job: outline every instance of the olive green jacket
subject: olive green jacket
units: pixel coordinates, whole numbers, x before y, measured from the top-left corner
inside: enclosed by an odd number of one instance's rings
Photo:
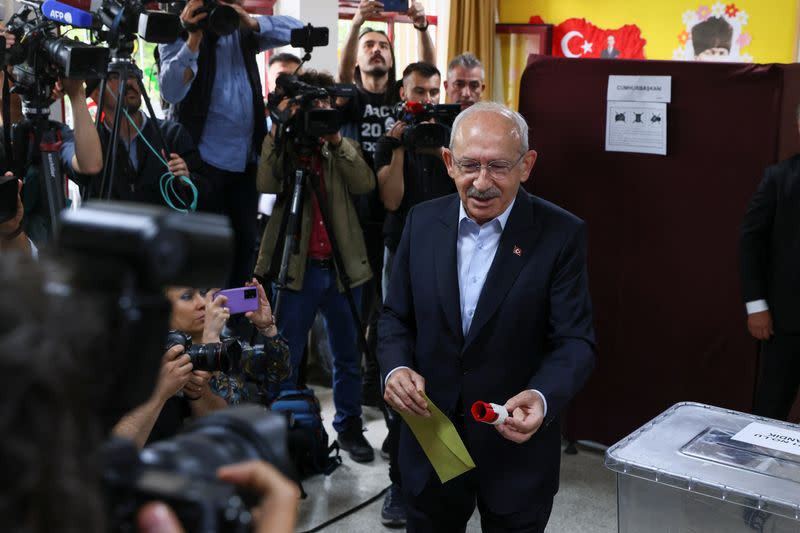
[[[362,157],[360,148],[356,142],[346,137],[339,146],[333,147],[327,143],[321,148],[322,164],[327,201],[331,219],[332,231],[339,249],[346,271],[351,281],[351,289],[366,282],[372,277],[361,227],[350,195],[367,193],[375,188],[374,174]],[[275,172],[282,172],[284,159],[275,152],[273,138],[269,135],[264,139],[257,175],[257,187],[259,192],[279,195],[263,237],[255,270],[257,275],[267,277],[268,273],[277,278],[280,258],[275,258],[276,267],[274,272],[269,272],[275,254],[281,255],[283,249],[276,249],[285,211],[291,200],[291,190],[284,191],[284,182],[291,188],[292,179],[286,180]],[[287,287],[293,290],[302,290],[313,213],[311,200],[313,193],[310,184],[305,185],[299,251],[290,256]],[[337,279],[338,290],[343,291],[341,283]]]

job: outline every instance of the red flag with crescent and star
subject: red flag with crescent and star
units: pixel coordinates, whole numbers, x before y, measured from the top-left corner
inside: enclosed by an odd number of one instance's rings
[[[646,44],[646,39],[642,38],[640,29],[635,25],[626,25],[616,29],[602,29],[584,19],[571,18],[555,26],[553,30],[553,48],[552,55],[556,57],[570,57],[622,59],[645,59],[644,48]]]

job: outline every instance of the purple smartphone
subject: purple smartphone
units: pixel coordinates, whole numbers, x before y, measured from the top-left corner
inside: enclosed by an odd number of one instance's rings
[[[256,287],[241,287],[223,290],[216,293],[214,297],[215,299],[221,295],[227,296],[227,301],[225,307],[229,309],[231,315],[249,312],[258,310],[259,305],[258,292]]]

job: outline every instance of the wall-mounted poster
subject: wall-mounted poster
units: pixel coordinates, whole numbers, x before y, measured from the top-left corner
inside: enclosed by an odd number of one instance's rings
[[[742,50],[751,44],[753,39],[751,34],[747,33],[744,29],[748,22],[749,17],[746,11],[738,7],[735,3],[725,4],[718,2],[711,6],[701,5],[694,9],[685,11],[682,16],[682,20],[685,25],[685,30],[678,35],[678,45],[673,54],[674,59],[705,61],[720,61],[753,62],[753,57]]]

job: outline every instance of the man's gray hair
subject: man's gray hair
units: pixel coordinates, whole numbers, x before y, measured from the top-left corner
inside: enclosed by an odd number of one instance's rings
[[[503,116],[513,123],[515,131],[520,140],[520,153],[526,153],[529,149],[529,128],[524,118],[517,112],[498,102],[478,102],[472,105],[460,113],[456,118],[453,124],[451,134],[449,148],[453,150],[455,139],[463,121],[468,118],[473,114],[480,113],[486,113]]]
[[[465,52],[453,58],[448,65],[447,72],[448,76],[455,68],[460,67],[470,70],[477,68],[481,68],[481,77],[485,77],[485,71],[482,63],[475,55],[470,52]]]

